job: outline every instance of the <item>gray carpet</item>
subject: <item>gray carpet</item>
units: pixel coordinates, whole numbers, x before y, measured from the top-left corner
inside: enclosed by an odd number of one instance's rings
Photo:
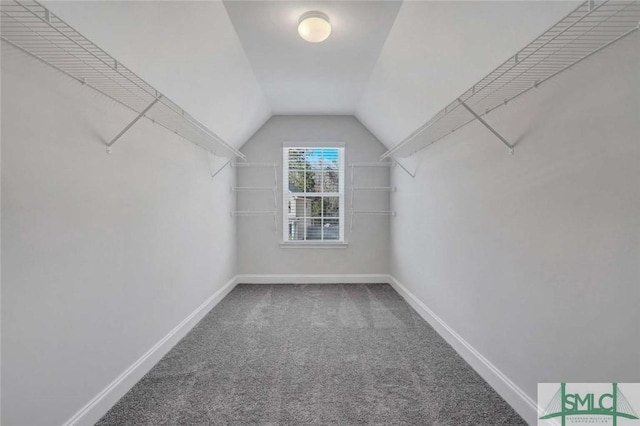
[[[388,284],[337,285],[239,285],[217,306],[99,421],[98,425],[371,425],[525,425],[524,421],[478,375]]]

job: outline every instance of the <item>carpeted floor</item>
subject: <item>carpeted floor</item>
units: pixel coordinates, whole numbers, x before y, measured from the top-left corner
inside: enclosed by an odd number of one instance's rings
[[[219,304],[99,421],[98,425],[350,425],[525,425],[524,421],[475,372],[388,284],[337,285],[239,285]]]

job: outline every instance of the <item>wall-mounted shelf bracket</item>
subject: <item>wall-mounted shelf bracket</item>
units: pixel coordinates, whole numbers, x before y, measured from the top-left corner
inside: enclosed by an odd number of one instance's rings
[[[509,155],[514,155],[514,145],[511,144],[480,116],[463,101],[458,97],[458,102],[482,124],[498,138],[508,149]]]
[[[413,178],[415,178],[416,172],[415,170],[413,173],[399,161],[396,159],[395,163],[410,176]]]
[[[233,186],[230,188],[232,192],[240,193],[263,192],[267,192],[271,191],[273,196],[273,210],[265,210],[261,211],[255,210],[243,210],[231,212],[233,216],[252,216],[273,215],[274,228],[277,232],[278,227],[277,222],[277,209],[278,167],[278,163],[258,162],[240,162],[232,161],[231,166],[235,168],[262,168],[266,169],[273,168],[274,176],[273,186]]]
[[[230,164],[232,160],[231,159],[227,161],[224,164],[214,172],[211,175],[212,180],[217,175],[228,165]]]
[[[132,121],[122,130],[108,143],[106,144],[107,148],[106,147],[106,152],[110,154],[111,152],[111,147],[135,124],[154,106],[155,106],[157,102],[161,99],[162,95],[159,95]]]
[[[353,209],[354,205],[355,193],[357,191],[366,191],[382,193],[386,192],[390,193],[395,191],[397,189],[392,186],[361,186],[355,185],[354,176],[354,172],[355,168],[369,168],[394,167],[397,163],[394,161],[389,161],[385,162],[380,161],[376,162],[359,162],[351,163],[351,180],[350,215],[350,221],[349,232],[352,232],[355,216],[359,215],[376,216],[386,216],[395,215],[395,212],[388,210],[359,210]]]

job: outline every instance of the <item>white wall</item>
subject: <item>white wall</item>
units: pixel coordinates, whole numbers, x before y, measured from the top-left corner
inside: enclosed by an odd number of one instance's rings
[[[2,86],[2,424],[14,426],[61,425],[192,312],[235,274],[235,224],[229,214],[235,202],[228,189],[235,179],[233,171],[227,168],[212,181],[206,151],[143,119],[114,146],[112,155],[106,155],[104,144],[133,118],[133,113],[3,44]]]
[[[269,106],[222,2],[214,1],[54,1],[44,2],[58,16],[182,107],[233,146],[241,146],[271,115]]]
[[[353,116],[273,116],[241,149],[249,161],[278,163],[278,187],[277,191],[278,231],[274,230],[272,217],[240,217],[237,223],[238,269],[241,274],[388,274],[389,217],[362,217],[354,224],[353,232],[349,232],[349,215],[345,215],[345,239],[348,243],[347,249],[301,249],[281,248],[282,233],[282,151],[284,142],[345,142],[345,163],[377,161],[378,156],[385,151],[384,146]],[[273,170],[237,168],[237,186],[271,186],[273,181]],[[238,195],[237,204],[239,210],[269,210],[273,208],[272,193],[247,193]],[[389,210],[389,193],[357,194],[355,208]],[[370,184],[376,186],[389,186],[389,170],[384,167],[374,170],[360,170],[355,179],[368,177]],[[345,206],[350,206],[349,173],[347,173]]]
[[[640,378],[640,149],[640,52],[637,48],[640,36],[638,32],[489,115],[487,121],[518,146],[511,158],[502,144],[477,122],[416,154],[419,164],[415,180],[396,168],[391,179],[399,189],[391,201],[399,216],[392,222],[391,271],[396,278],[535,401],[537,382],[639,382]],[[533,423],[535,414],[526,417]]]

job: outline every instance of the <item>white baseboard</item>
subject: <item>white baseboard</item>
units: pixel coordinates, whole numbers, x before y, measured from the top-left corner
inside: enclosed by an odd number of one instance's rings
[[[470,344],[450,327],[411,292],[392,276],[389,276],[389,282],[394,288],[416,311],[426,321],[439,333],[486,382],[490,384],[493,388],[507,403],[511,405],[526,422],[531,425],[537,424],[537,406],[535,401]]]
[[[198,307],[188,316],[121,374],[112,382],[68,420],[63,426],[92,426],[123,396],[184,336],[216,305],[234,288],[238,281],[236,276],[229,281]]]
[[[354,274],[260,275],[245,274],[234,277],[195,310],[67,421],[63,426],[92,426],[183,337],[196,325],[198,321],[218,303],[239,283],[269,284],[274,283],[388,283],[459,353],[498,393],[508,403],[531,425],[536,425],[537,409],[535,401],[523,391],[487,359],[450,327],[404,286],[392,276],[384,274]]]
[[[389,283],[389,275],[385,274],[242,274],[237,276],[238,283],[257,284],[320,284],[343,283]]]

